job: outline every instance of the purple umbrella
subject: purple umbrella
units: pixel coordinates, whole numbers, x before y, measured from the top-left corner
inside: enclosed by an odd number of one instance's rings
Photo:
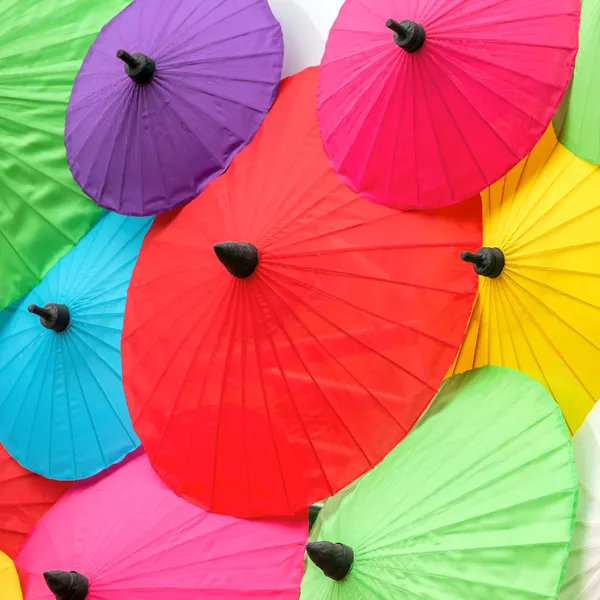
[[[234,156],[250,142],[275,98],[282,68],[283,44],[280,25],[271,12],[266,0],[135,0],[105,26],[90,49],[76,78],[66,116],[65,142],[68,162],[74,177],[85,193],[101,206],[121,214],[137,216],[155,215],[190,201],[213,179],[225,170]]]

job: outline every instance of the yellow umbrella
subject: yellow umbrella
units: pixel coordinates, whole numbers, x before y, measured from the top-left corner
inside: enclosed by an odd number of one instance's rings
[[[464,340],[450,375],[485,365],[507,366],[522,371],[541,382],[552,394],[559,404],[572,433],[578,429],[600,395],[600,168],[578,158],[558,142],[551,126],[531,154],[505,176],[482,194],[484,227],[483,248],[476,253],[464,252],[462,258],[472,263],[480,277],[478,293]]]
[[[0,597],[4,600],[22,600],[22,594],[19,579],[14,565],[11,559],[6,555],[0,551]]]

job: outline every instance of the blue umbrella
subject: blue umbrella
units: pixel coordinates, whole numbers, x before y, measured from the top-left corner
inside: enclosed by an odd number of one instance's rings
[[[125,217],[114,214],[104,214],[83,240],[53,268],[36,288],[0,313],[0,443],[25,468],[53,479],[68,480],[86,478],[121,460],[140,444],[131,424],[121,382],[120,342],[127,289],[142,241],[153,219]]]

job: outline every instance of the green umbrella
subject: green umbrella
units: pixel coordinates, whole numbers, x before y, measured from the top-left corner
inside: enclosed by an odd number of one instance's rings
[[[600,55],[600,0],[581,0],[581,20],[579,36],[579,48],[571,84],[553,121],[555,130],[561,143],[582,159],[595,164],[600,164],[600,71],[597,64],[597,59]]]
[[[102,26],[128,4],[128,0],[0,0],[0,201],[0,310],[36,285],[48,270],[82,238],[100,214],[100,209],[83,194],[73,180],[66,161],[63,136],[66,109],[75,76],[87,51]]]
[[[486,367],[453,377],[444,383],[426,417],[380,464],[362,478],[354,489],[345,495],[336,512],[327,516],[307,547],[309,559],[301,591],[300,600],[532,600],[556,598],[568,552],[576,507],[577,481],[570,438],[560,410],[545,389],[522,373],[499,367]]]

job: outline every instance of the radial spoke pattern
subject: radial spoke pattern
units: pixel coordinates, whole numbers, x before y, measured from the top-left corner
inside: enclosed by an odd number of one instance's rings
[[[488,364],[506,366],[521,370],[545,385],[559,403],[572,432],[576,431],[600,395],[600,387],[595,366],[600,359],[600,264],[595,258],[600,244],[597,234],[600,223],[600,169],[577,158],[557,142],[551,127],[531,155],[482,195],[484,216],[484,245],[502,249],[507,265],[498,279],[481,278],[475,307],[453,373]]]
[[[125,299],[131,273],[144,235],[152,219],[136,219],[106,214],[74,250],[62,259],[30,294],[0,314],[0,373],[3,383],[0,393],[0,440],[19,462],[31,470],[56,479],[76,479],[88,477],[121,459],[140,443],[133,431],[124,398],[121,381],[120,344]],[[70,312],[70,326],[59,334],[43,328],[36,317],[27,311],[28,304],[44,305],[49,302],[65,304]]]
[[[503,175],[530,151],[546,129],[569,82],[577,47],[579,8],[577,0],[536,0],[524,3],[519,0],[460,0],[449,2],[438,0],[348,0],[342,7],[328,40],[319,75],[318,105],[319,121],[325,149],[336,171],[349,186],[374,202],[406,209],[430,208],[459,202],[483,190]],[[410,54],[399,48],[385,23],[390,17],[398,21],[410,19],[425,26],[426,42],[417,52]]]
[[[100,205],[123,214],[138,215],[156,214],[193,199],[210,180],[224,171],[235,154],[250,141],[274,100],[282,68],[283,50],[280,26],[271,13],[266,0],[184,0],[168,3],[158,0],[147,0],[131,4],[102,31],[87,57],[76,80],[67,115],[65,140],[68,160],[75,178],[84,190]],[[156,62],[156,74],[149,84],[137,85],[124,72],[124,64],[114,56],[119,48],[151,57]]]
[[[407,433],[434,394],[460,343],[472,303],[475,279],[458,258],[464,244],[480,244],[479,201],[429,214],[403,214],[363,201],[340,183],[326,161],[319,137],[314,106],[317,73],[314,68],[287,80],[272,110],[251,146],[233,162],[228,172],[181,212],[160,217],[149,233],[134,274],[127,305],[123,343],[124,386],[134,425],[158,473],[176,492],[209,510],[242,516],[288,514],[335,492],[376,463]],[[248,241],[260,250],[259,264],[253,275],[244,281],[233,278],[215,257],[213,244],[227,240]]]
[[[0,35],[2,42],[0,57],[0,262],[0,310],[33,288],[51,267],[83,237],[100,214],[98,208],[84,196],[72,178],[66,162],[63,137],[65,114],[75,75],[94,37],[105,23],[127,4],[127,0],[61,0],[50,3],[37,0],[5,1],[0,3]]]
[[[454,377],[445,383],[424,418],[403,442],[344,496],[337,510],[321,520],[317,539],[344,543],[354,550],[356,560],[347,578],[339,584],[327,578],[309,561],[302,587],[301,600],[318,597],[324,600],[343,597],[422,598],[457,600],[467,597],[477,600],[509,597],[521,600],[542,600],[556,596],[571,537],[575,513],[577,482],[569,436],[558,408],[543,388],[521,373],[495,367],[489,367]]]
[[[96,483],[72,491],[43,519],[19,555],[17,565],[26,576],[25,596],[27,600],[46,599],[48,592],[41,574],[48,569],[77,570],[90,578],[94,596],[135,600],[158,599],[167,596],[183,600],[205,599],[218,600],[225,594],[241,598],[269,597],[275,600],[296,600],[302,575],[306,522],[305,515],[278,521],[247,521],[207,513],[175,496],[155,475],[146,456],[142,455],[132,460]]]

